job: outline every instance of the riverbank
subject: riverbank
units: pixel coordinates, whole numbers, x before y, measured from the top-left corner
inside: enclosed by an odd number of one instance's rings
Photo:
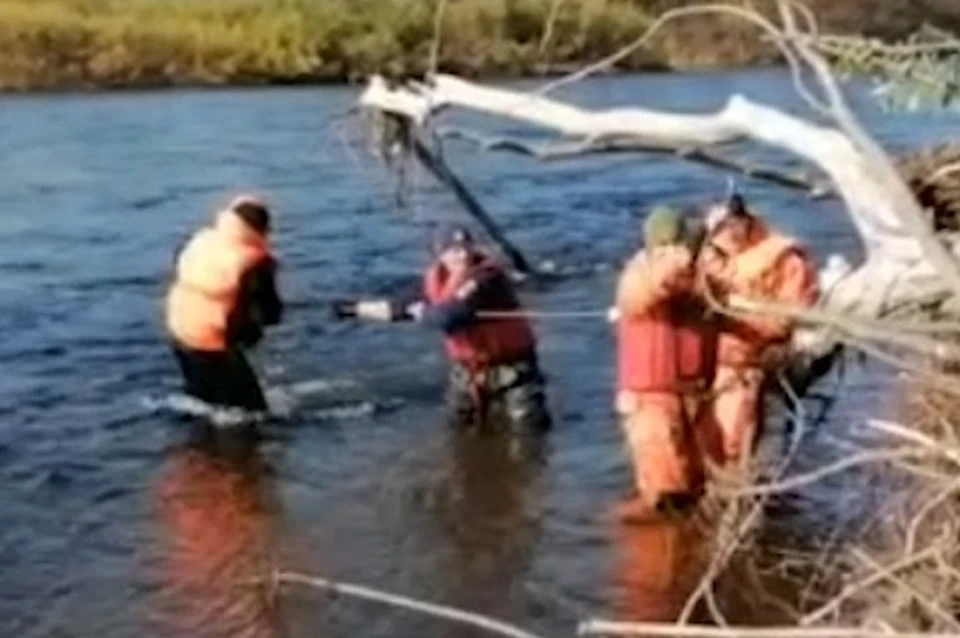
[[[0,91],[331,83],[353,81],[375,72],[397,75],[421,75],[430,63],[435,14],[432,0],[215,0],[203,3],[179,0],[0,0]],[[540,0],[458,0],[447,5],[437,59],[440,69],[467,76],[489,75],[514,76],[555,73],[618,50],[647,30],[654,17],[672,6],[692,3],[681,0],[567,0],[557,3]],[[733,67],[771,62],[774,53],[748,28],[738,22],[714,18],[682,21],[617,66],[622,71]],[[816,0],[827,28],[900,36],[928,17],[910,0],[864,0],[836,3]]]

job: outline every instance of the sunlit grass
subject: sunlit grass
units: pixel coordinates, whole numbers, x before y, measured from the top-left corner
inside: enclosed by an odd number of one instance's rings
[[[376,71],[397,75],[422,73],[428,63],[436,0],[0,0],[0,89],[217,84],[245,84],[352,80]],[[439,63],[442,70],[471,75],[482,74],[517,75],[563,68],[611,53],[637,37],[651,23],[651,16],[689,0],[563,0],[549,39],[543,38],[553,0],[448,0]],[[769,49],[741,24],[718,18],[678,22],[646,48],[620,64],[622,68],[633,69],[679,65],[729,65],[769,59]],[[829,23],[860,28],[917,19],[917,11],[905,12],[900,6],[913,0],[811,0]],[[883,13],[869,8],[883,1]]]
[[[434,2],[423,0],[0,0],[0,87],[11,89],[31,87],[247,83],[343,80],[378,71],[399,74],[422,72],[429,58]],[[550,3],[538,0],[452,0],[446,14],[440,60],[442,68],[463,73],[522,73],[541,67],[605,53],[636,37],[648,22],[644,13],[625,0],[568,0],[558,16],[550,43],[541,43]]]

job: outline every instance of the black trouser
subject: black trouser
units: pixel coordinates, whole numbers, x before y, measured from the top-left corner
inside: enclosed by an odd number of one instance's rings
[[[550,428],[551,423],[546,403],[545,382],[534,355],[527,359],[518,362],[489,366],[481,370],[473,370],[455,363],[451,368],[447,393],[447,402],[455,423],[469,426],[494,427],[497,422],[506,424],[509,430],[517,434],[528,434],[545,431]]]
[[[189,349],[174,343],[173,349],[183,375],[186,394],[212,405],[235,407],[253,411],[267,411],[267,404],[255,374],[243,353],[237,349],[229,349],[225,351],[202,351]]]

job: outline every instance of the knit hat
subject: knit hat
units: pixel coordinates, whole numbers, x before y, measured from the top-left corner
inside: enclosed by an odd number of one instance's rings
[[[228,208],[254,230],[264,235],[270,233],[271,221],[271,217],[269,209],[265,202],[260,198],[254,195],[245,194],[237,197],[232,200]]]
[[[644,234],[645,244],[649,247],[679,243],[684,237],[684,223],[683,216],[675,209],[664,206],[658,206],[651,211],[644,223]]]
[[[475,241],[473,235],[467,227],[460,225],[451,225],[439,229],[435,236],[435,248],[439,252],[456,247],[468,249],[474,246]]]

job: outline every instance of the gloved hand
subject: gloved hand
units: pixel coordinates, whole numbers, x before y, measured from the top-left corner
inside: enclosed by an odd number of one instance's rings
[[[393,321],[393,310],[389,301],[385,300],[372,300],[368,301],[360,301],[355,304],[355,316],[359,318],[388,322]]]
[[[617,323],[621,317],[621,313],[620,309],[615,306],[608,308],[607,319],[609,323]]]

